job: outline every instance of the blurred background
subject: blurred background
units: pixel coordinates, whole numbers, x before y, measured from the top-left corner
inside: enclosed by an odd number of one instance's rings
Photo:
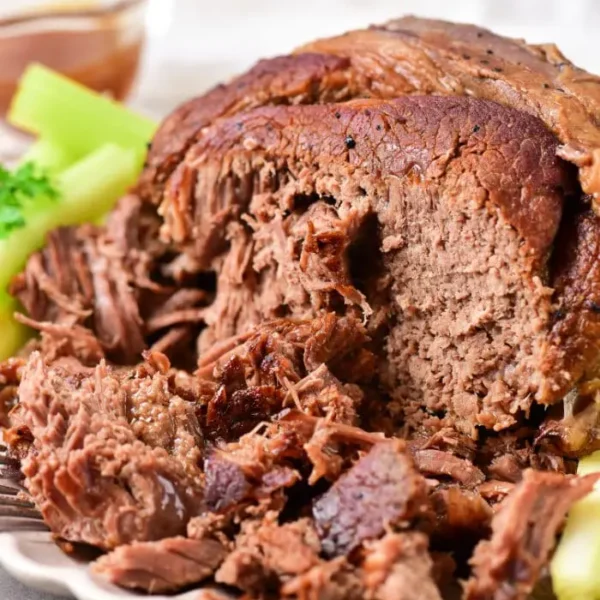
[[[600,1],[594,0],[294,0],[151,0],[149,4],[148,21],[149,42],[136,99],[153,111],[160,112],[170,107],[178,98],[192,95],[220,80],[246,68],[259,58],[284,53],[298,45],[317,37],[332,35],[407,14],[470,22],[484,25],[504,35],[524,38],[532,42],[555,42],[571,60],[590,70],[600,71],[600,52],[595,46],[600,25]]]
[[[259,58],[285,53],[305,41],[409,14],[477,23],[509,36],[524,38],[534,43],[554,41],[570,59],[589,70],[600,72],[600,54],[593,44],[600,26],[600,0],[301,0],[72,0],[68,1],[0,0],[0,112],[22,68],[30,60],[38,60],[65,71],[88,84],[121,97],[140,110],[159,119],[180,102],[245,69]],[[5,127],[0,130],[0,161],[20,152],[19,140]]]

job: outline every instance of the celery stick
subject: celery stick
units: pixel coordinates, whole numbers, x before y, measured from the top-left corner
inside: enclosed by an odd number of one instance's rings
[[[24,73],[8,114],[8,121],[15,126],[35,134],[59,146],[76,159],[81,158],[107,143],[113,143],[136,151],[138,166],[142,165],[148,144],[155,132],[156,124],[151,120],[134,113],[122,105],[98,94],[75,82],[39,64],[31,64]]]
[[[600,490],[598,486],[594,491],[574,505],[569,514],[564,532],[551,563],[551,572],[554,592],[559,600],[600,600]],[[600,452],[596,452],[580,461],[577,474],[583,475],[600,472]]]
[[[135,152],[110,143],[103,146],[59,175],[58,181],[61,197],[58,201],[59,209],[55,225],[73,225],[96,220],[102,217],[112,209],[119,198],[136,182],[139,173]]]
[[[66,150],[49,139],[38,139],[25,154],[22,159],[22,163],[32,162],[38,167],[53,174],[63,170],[75,162],[75,157]]]
[[[5,360],[15,354],[23,345],[29,337],[27,328],[13,319],[13,315],[17,307],[17,302],[6,293],[1,293],[0,298],[0,360]]]
[[[11,233],[8,238],[0,240],[0,290],[5,290],[13,276],[23,268],[29,255],[43,245],[47,232],[61,225],[73,225],[89,221],[95,221],[111,209],[115,203],[136,180],[138,172],[135,152],[112,144],[107,144],[61,173],[57,177],[57,185],[61,197],[56,200],[40,198],[26,206],[23,212],[26,226]]]

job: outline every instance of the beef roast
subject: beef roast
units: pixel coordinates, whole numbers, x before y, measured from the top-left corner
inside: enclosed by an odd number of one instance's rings
[[[514,412],[528,409],[534,397],[555,386],[561,370],[549,369],[550,333],[553,324],[551,290],[544,285],[547,255],[561,220],[563,191],[570,185],[568,171],[555,156],[557,142],[535,118],[488,102],[469,99],[441,98],[407,98],[390,102],[358,101],[337,105],[257,109],[209,126],[170,178],[161,210],[165,218],[164,232],[191,255],[220,264],[238,250],[228,242],[228,228],[246,220],[254,236],[244,276],[235,287],[218,288],[216,303],[230,306],[228,296],[250,286],[257,311],[251,316],[247,308],[207,316],[208,329],[202,335],[214,340],[229,318],[234,331],[250,327],[255,319],[275,317],[281,306],[292,315],[329,308],[368,316],[385,312],[389,330],[383,353],[382,377],[404,404],[408,415],[424,405],[431,411],[448,410],[466,431],[480,425],[499,429],[515,423]],[[381,252],[382,272],[364,290],[386,288],[386,304],[378,307],[382,295],[366,296],[355,286],[351,247],[374,219],[378,225],[368,241]],[[335,278],[323,277],[309,260],[326,263],[337,252]],[[330,236],[340,229],[346,233],[341,254],[339,240],[332,245]],[[390,158],[389,147],[399,150]]]
[[[217,273],[217,297],[195,298],[175,313],[159,309],[148,317],[136,284],[123,297],[134,296],[105,314],[86,303],[87,316],[70,314],[68,319],[86,320],[111,356],[119,358],[122,348],[109,346],[129,331],[139,350],[151,343],[155,326],[164,334],[157,346],[160,350],[198,331],[198,322],[207,323],[198,343],[201,351],[266,319],[283,316],[306,317],[324,308],[366,317],[368,327],[386,341],[380,368],[387,389],[392,389],[405,416],[420,423],[424,405],[429,413],[448,414],[463,431],[475,435],[477,425],[498,430],[513,425],[535,400],[546,403],[558,402],[577,381],[596,373],[600,294],[582,275],[595,259],[600,226],[582,201],[579,218],[572,209],[579,193],[572,170],[555,156],[557,152],[578,162],[585,189],[594,191],[596,128],[592,116],[598,94],[598,80],[573,68],[553,47],[533,47],[472,27],[409,18],[311,44],[288,56],[264,61],[237,79],[185,104],[166,120],[154,140],[139,192],[159,203],[166,222],[162,233],[170,256],[176,246],[182,271],[206,278]],[[61,275],[46,267],[43,271],[32,258],[30,278],[15,287],[37,322],[52,318],[66,298],[53,292],[52,310],[37,310],[29,290],[40,290]],[[390,100],[406,94],[440,94],[445,96]],[[97,281],[104,291],[118,282]],[[569,209],[563,217],[563,200],[569,193]],[[476,96],[484,100],[449,98],[460,95]],[[556,238],[558,251],[548,260]],[[367,255],[371,270],[360,264]],[[162,265],[163,275],[176,267]],[[46,272],[46,284],[35,283]],[[52,264],[47,251],[42,263]]]
[[[464,591],[467,600],[519,600],[529,593],[547,562],[567,509],[590,490],[596,478],[574,478],[574,459],[597,445],[596,377],[600,368],[600,235],[598,171],[600,80],[575,68],[554,48],[505,39],[475,27],[408,18],[307,45],[291,55],[259,62],[251,71],[179,107],[159,128],[137,189],[122,200],[105,225],[57,229],[11,285],[27,313],[18,318],[43,333],[30,359],[0,368],[0,402],[17,405],[4,418],[13,463],[21,460],[26,487],[55,535],[109,551],[94,568],[117,584],[147,592],[172,591],[210,579],[250,598],[439,600],[443,583],[472,572]]]

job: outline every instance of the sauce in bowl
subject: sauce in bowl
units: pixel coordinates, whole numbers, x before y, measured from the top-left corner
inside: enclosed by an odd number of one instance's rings
[[[144,18],[145,0],[123,0],[107,6],[87,6],[77,8],[57,5],[45,10],[32,11],[0,19],[0,115],[6,112],[21,75],[28,64],[35,61],[61,72],[95,90],[107,93],[120,100],[126,96],[130,89],[138,69],[144,36]]]

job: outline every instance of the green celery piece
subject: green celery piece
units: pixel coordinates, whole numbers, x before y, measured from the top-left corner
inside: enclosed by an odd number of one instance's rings
[[[5,360],[15,355],[18,351],[25,343],[29,337],[28,330],[26,327],[14,320],[13,315],[17,308],[17,302],[4,291],[0,296],[0,361]]]
[[[52,142],[77,160],[87,155],[106,143],[112,143],[136,151],[138,167],[142,166],[147,150],[147,145],[156,130],[156,125],[152,120],[131,111],[121,104],[99,94],[40,64],[33,63],[26,70],[21,79],[7,117],[11,124]]]
[[[60,195],[58,199],[41,198],[27,204],[22,212],[27,226],[15,230],[5,239],[0,240],[0,291],[6,290],[11,280],[24,266],[29,255],[44,245],[46,235],[49,231],[59,226],[72,225],[98,220],[113,207],[116,202],[137,179],[138,172],[137,159],[135,151],[122,148],[114,144],[106,144],[59,174],[56,179],[58,191]]]
[[[59,145],[48,139],[38,139],[25,154],[21,161],[22,164],[30,162],[33,163],[42,170],[52,173],[57,173],[65,169],[75,162],[75,157]]]
[[[586,497],[575,504],[569,513],[566,526],[550,567],[554,592],[559,600],[600,600],[600,489],[595,489]],[[578,467],[578,475],[584,475],[600,472],[600,450],[581,460]]]

